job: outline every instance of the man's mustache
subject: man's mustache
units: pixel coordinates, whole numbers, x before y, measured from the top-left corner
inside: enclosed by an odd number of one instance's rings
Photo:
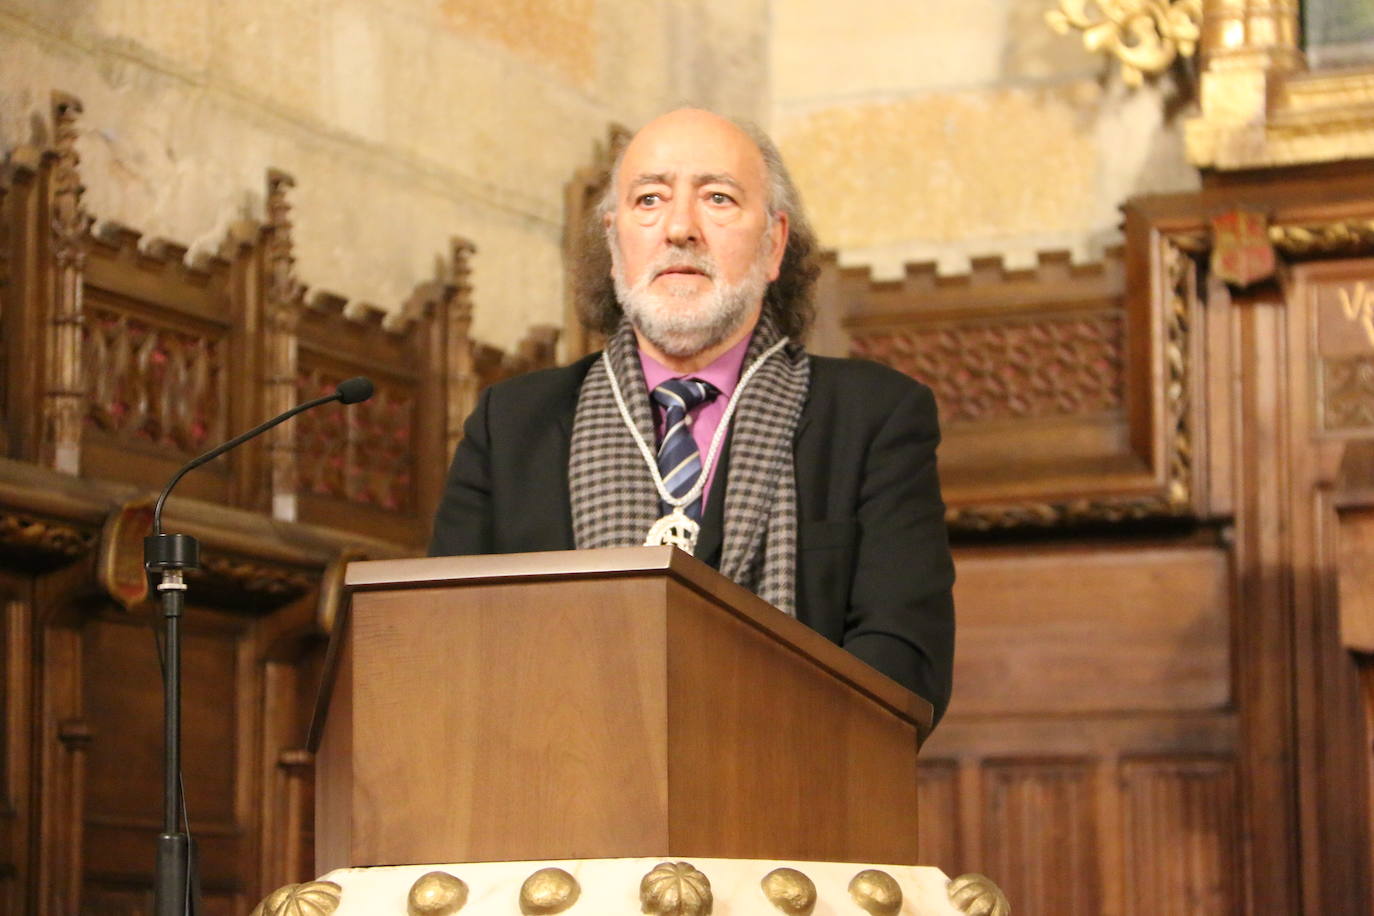
[[[689,270],[699,273],[713,280],[716,275],[716,266],[712,257],[708,254],[683,250],[681,251],[667,251],[655,258],[644,275],[647,279],[653,279],[665,273]]]

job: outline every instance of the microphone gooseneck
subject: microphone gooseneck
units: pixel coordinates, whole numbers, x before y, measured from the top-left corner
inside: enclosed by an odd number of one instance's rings
[[[324,396],[302,403],[195,458],[180,469],[170,480],[155,503],[153,518],[153,537],[160,537],[162,533],[162,513],[165,502],[172,490],[186,474],[254,437],[305,411],[337,400],[346,405],[367,401],[374,394],[374,385],[367,377],[358,376],[340,383],[333,394]]]

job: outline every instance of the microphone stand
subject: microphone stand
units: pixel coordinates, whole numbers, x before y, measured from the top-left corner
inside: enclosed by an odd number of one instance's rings
[[[158,839],[154,888],[156,916],[195,916],[200,911],[199,890],[193,843],[188,831],[182,829],[185,809],[181,785],[181,659],[180,624],[185,602],[184,572],[199,568],[199,541],[185,534],[163,534],[161,519],[164,504],[172,489],[185,475],[244,442],[309,409],[335,401],[351,404],[367,400],[374,390],[371,382],[361,376],[341,383],[335,393],[305,402],[197,457],[177,472],[159,496],[153,512],[153,533],[144,539],[145,568],[150,575],[157,574],[165,628],[164,712],[164,828]]]

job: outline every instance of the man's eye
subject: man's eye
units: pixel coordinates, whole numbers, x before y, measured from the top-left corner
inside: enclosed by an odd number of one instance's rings
[[[647,193],[639,196],[636,203],[640,206],[657,206],[661,201],[661,196],[656,193]]]
[[[725,205],[733,202],[733,199],[729,195],[722,192],[712,192],[709,197],[711,203],[715,205]]]

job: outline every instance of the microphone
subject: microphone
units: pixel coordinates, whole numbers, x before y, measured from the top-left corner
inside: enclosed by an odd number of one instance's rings
[[[374,393],[374,386],[371,380],[365,377],[359,376],[344,381],[337,386],[336,395],[343,405],[348,405],[363,402],[371,398]]]
[[[188,831],[179,829],[184,818],[184,800],[181,787],[181,659],[179,622],[183,612],[186,587],[183,572],[199,568],[199,543],[189,535],[162,533],[161,514],[170,492],[187,473],[306,410],[336,401],[348,405],[366,401],[375,393],[370,379],[358,376],[339,383],[334,393],[302,403],[193,459],[172,477],[154,504],[152,534],[144,539],[144,565],[148,573],[161,573],[160,591],[166,628],[164,682],[164,829],[158,838],[154,892],[155,916],[186,916],[200,912],[195,848]]]

